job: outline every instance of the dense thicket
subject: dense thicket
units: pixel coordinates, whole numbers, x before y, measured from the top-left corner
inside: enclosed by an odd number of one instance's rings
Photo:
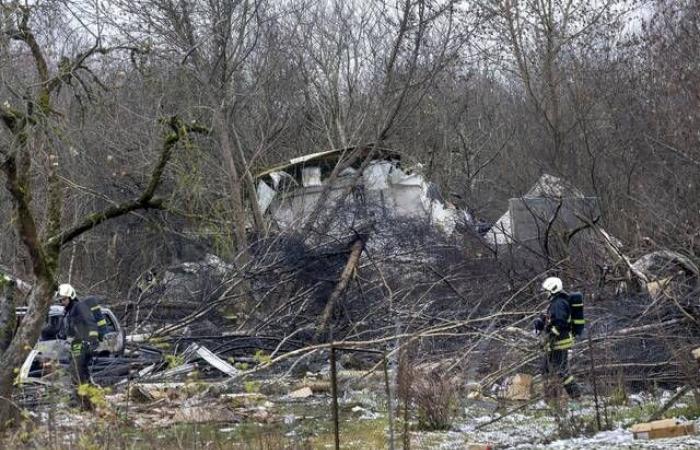
[[[133,296],[146,272],[213,253],[243,268],[270,232],[253,199],[255,173],[274,163],[312,152],[371,143],[401,151],[407,160],[423,163],[425,176],[440,186],[446,199],[478,218],[492,222],[504,212],[508,198],[525,193],[543,172],[557,175],[600,200],[603,226],[626,244],[626,253],[634,257],[656,248],[670,248],[696,260],[700,246],[700,82],[700,6],[694,1],[479,0],[469,1],[212,0],[208,1],[119,0],[103,5],[65,0],[0,3],[0,98],[3,127],[0,132],[0,162],[6,175],[20,173],[30,195],[28,206],[53,252],[56,230],[70,230],[89,213],[141,197],[152,181],[152,169],[169,141],[175,143],[154,200],[93,229],[63,241],[54,279],[71,280],[80,290],[103,294],[117,302]],[[9,188],[0,192],[0,263],[17,276],[33,282],[41,271],[48,281],[53,273],[36,265],[43,255],[27,243],[17,203],[22,194]],[[468,289],[474,299],[502,295]],[[247,294],[255,299],[258,279],[252,281]],[[513,278],[502,283],[515,290]]]

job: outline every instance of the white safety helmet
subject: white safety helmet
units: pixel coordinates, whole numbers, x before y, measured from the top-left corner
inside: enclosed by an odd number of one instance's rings
[[[552,295],[556,294],[563,291],[563,284],[561,279],[557,277],[549,277],[543,281],[542,285],[542,289]]]
[[[58,299],[65,298],[75,299],[77,296],[75,289],[71,285],[66,283],[67,284],[63,284],[59,285],[56,295]]]

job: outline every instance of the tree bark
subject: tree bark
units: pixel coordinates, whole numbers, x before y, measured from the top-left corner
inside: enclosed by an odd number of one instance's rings
[[[0,430],[17,425],[18,409],[11,399],[16,375],[23,362],[39,338],[42,326],[45,322],[56,286],[59,258],[63,244],[106,221],[139,209],[154,207],[154,196],[174,146],[189,131],[202,131],[197,125],[186,125],[173,116],[168,122],[171,129],[165,137],[159,161],[154,167],[149,184],[142,194],[136,200],[89,215],[75,227],[62,233],[57,229],[48,231],[44,240],[39,236],[34,215],[30,205],[31,197],[31,186],[27,178],[22,176],[13,158],[8,158],[1,167],[6,177],[6,188],[11,195],[17,219],[15,225],[32,263],[32,271],[36,280],[28,300],[28,310],[2,357],[3,363],[0,367]],[[48,197],[50,201],[62,198],[59,192],[50,192]],[[47,209],[59,215],[61,210],[50,204]],[[53,217],[51,221],[57,228],[60,224],[60,217]],[[55,190],[61,190],[59,183],[52,183],[49,187]],[[27,129],[23,128],[18,133],[26,133]],[[19,153],[27,149],[19,148]]]
[[[15,320],[14,288],[14,284],[12,281],[4,279],[4,275],[0,274],[0,357],[1,357],[10,344],[14,330]]]
[[[248,261],[247,252],[247,242],[245,216],[245,208],[241,191],[242,184],[240,174],[235,162],[234,152],[225,112],[222,106],[216,113],[214,121],[216,129],[218,133],[222,156],[227,167],[232,210],[232,218],[234,225],[234,233],[236,240],[236,246],[241,264],[245,265]]]
[[[3,363],[0,367],[0,429],[8,428],[16,425],[19,415],[18,407],[12,400],[14,381],[24,360],[36,342],[46,318],[54,290],[54,281],[48,273],[37,280],[35,288],[30,295],[28,303],[28,310],[9,346],[3,355]]]
[[[328,323],[331,318],[336,304],[340,296],[345,290],[349,281],[351,276],[357,267],[361,254],[364,248],[365,242],[363,237],[358,236],[351,246],[351,251],[344,269],[338,283],[328,299],[319,323],[314,340],[316,343],[323,335],[328,327]]]

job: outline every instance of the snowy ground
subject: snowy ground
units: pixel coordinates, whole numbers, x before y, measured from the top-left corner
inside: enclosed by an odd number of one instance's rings
[[[57,441],[65,444],[65,448],[110,448],[106,435],[116,422],[122,426],[117,432],[133,449],[163,448],[183,442],[208,443],[215,448],[250,448],[249,443],[272,442],[255,448],[334,448],[330,393],[317,380],[315,392],[299,398],[291,395],[297,384],[279,385],[277,392],[229,394],[207,399],[204,405],[190,406],[187,384],[151,402],[126,404],[124,392],[108,396],[103,416],[67,409],[60,413],[54,408],[32,414],[46,430],[33,436],[49,436],[58,431]],[[496,449],[532,450],[537,449],[700,449],[700,434],[676,438],[645,441],[635,440],[628,428],[633,424],[645,421],[675,393],[662,390],[656,395],[644,393],[630,395],[614,405],[599,404],[600,422],[609,431],[597,432],[596,409],[590,396],[561,406],[558,413],[543,401],[527,405],[488,398],[464,400],[449,431],[424,432],[415,430],[416,414],[412,420],[410,435],[412,449],[465,449],[469,443],[489,443]],[[381,381],[361,379],[345,381],[339,402],[341,447],[345,449],[388,449],[389,423]],[[665,414],[680,420],[697,419],[699,410],[692,395],[686,395]],[[90,447],[75,445],[85,439],[86,424],[97,433],[96,437],[105,441]],[[395,437],[399,449],[403,436],[403,424],[395,415]],[[44,448],[45,441],[4,447],[0,441],[0,448]],[[696,421],[696,429],[700,430],[700,421]],[[573,436],[562,440],[561,435]]]
[[[576,438],[572,439],[555,441],[545,446],[533,446],[529,445],[512,447],[519,449],[543,448],[560,449],[652,449],[656,450],[667,449],[696,449],[700,448],[700,436],[696,435],[669,439],[665,439],[651,440],[647,441],[634,439],[631,432],[621,429],[610,431],[600,432],[589,438]]]
[[[580,402],[566,407],[563,413],[567,417],[563,421],[567,429],[580,436],[567,439],[559,439],[560,431],[554,413],[544,402],[540,402],[488,425],[482,426],[500,415],[488,410],[487,402],[465,408],[465,416],[449,433],[420,433],[415,440],[419,447],[449,449],[464,448],[466,443],[491,443],[495,449],[516,449],[523,450],[546,449],[651,449],[655,450],[670,449],[700,449],[700,434],[668,439],[644,440],[635,440],[632,433],[626,429],[632,424],[644,421],[655,409],[671,396],[672,392],[664,392],[656,397],[646,394],[630,396],[626,405],[607,407],[608,418],[613,430],[595,433],[583,431],[588,427],[592,427],[595,422],[595,410],[590,399],[585,399]],[[681,411],[688,405],[680,401],[670,412]],[[700,421],[696,421],[696,430],[700,430]],[[692,403],[692,398],[687,397],[688,403]],[[605,423],[603,411],[601,411],[603,423]],[[679,420],[685,421],[685,417],[679,416]]]

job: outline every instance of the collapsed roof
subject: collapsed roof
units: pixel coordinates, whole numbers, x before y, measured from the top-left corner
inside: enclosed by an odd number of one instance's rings
[[[443,202],[437,186],[423,178],[420,164],[405,164],[400,152],[367,146],[362,147],[331,150],[295,158],[261,172],[256,177],[258,206],[282,230],[292,229],[306,222],[315,209],[324,189],[328,189],[328,201],[324,211],[334,213],[342,201],[344,210],[356,213],[359,209],[375,217],[394,217],[406,219],[425,219],[448,235],[452,234],[458,221],[465,214],[457,210],[453,205]],[[336,177],[331,181],[331,173],[339,165]],[[351,199],[350,205],[345,201]]]

